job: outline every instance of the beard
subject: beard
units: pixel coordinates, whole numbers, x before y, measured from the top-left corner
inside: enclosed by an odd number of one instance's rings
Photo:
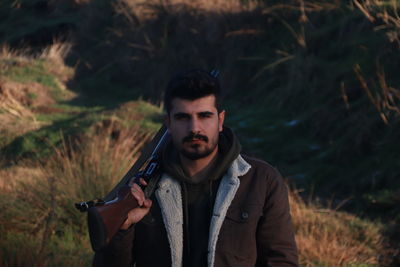
[[[218,144],[218,136],[215,141],[214,139],[210,141],[208,137],[203,135],[196,134],[192,134],[190,135],[185,137],[182,141],[182,145],[179,150],[180,153],[185,157],[191,160],[196,160],[207,157],[208,156],[215,150]],[[195,143],[193,144],[189,144],[189,148],[185,147],[185,143],[188,143],[194,140],[200,140],[204,142],[206,144],[199,144]]]

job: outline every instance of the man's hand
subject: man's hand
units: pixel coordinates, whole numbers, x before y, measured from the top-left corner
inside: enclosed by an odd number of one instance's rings
[[[136,200],[137,200],[139,207],[133,209],[129,211],[128,216],[128,217],[121,227],[120,229],[123,230],[127,230],[131,225],[140,221],[149,211],[152,205],[152,201],[150,199],[146,199],[144,193],[140,187],[135,182],[131,188],[131,193]],[[143,180],[145,179],[140,178],[140,182],[143,186],[148,184]]]

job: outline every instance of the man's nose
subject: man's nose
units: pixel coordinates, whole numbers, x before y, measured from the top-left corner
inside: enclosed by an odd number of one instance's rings
[[[195,133],[199,133],[201,129],[201,126],[199,120],[195,119],[197,118],[192,118],[190,121],[189,127],[189,131]]]

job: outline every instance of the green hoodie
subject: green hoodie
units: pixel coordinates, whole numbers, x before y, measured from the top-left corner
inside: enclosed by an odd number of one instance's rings
[[[240,143],[230,128],[224,127],[223,131],[220,133],[219,138],[217,159],[214,165],[207,175],[200,180],[195,181],[185,173],[181,165],[178,152],[174,147],[172,142],[167,145],[163,152],[162,159],[162,165],[163,171],[180,181],[182,190],[184,221],[184,247],[183,266],[188,266],[192,267],[201,266],[207,266],[208,241],[210,221],[215,198],[221,178],[234,160],[238,157],[241,149]]]

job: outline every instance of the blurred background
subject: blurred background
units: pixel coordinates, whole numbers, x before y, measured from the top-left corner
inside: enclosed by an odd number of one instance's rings
[[[163,116],[162,94],[169,77],[180,71],[194,68],[219,69],[227,116],[227,125],[234,129],[241,141],[245,153],[262,158],[278,168],[286,179],[291,190],[290,201],[302,266],[400,266],[400,1],[394,0],[252,0],[0,0],[0,266],[90,266],[92,255],[87,233],[86,216],[75,209],[73,203],[102,197],[119,181],[161,125]]]

